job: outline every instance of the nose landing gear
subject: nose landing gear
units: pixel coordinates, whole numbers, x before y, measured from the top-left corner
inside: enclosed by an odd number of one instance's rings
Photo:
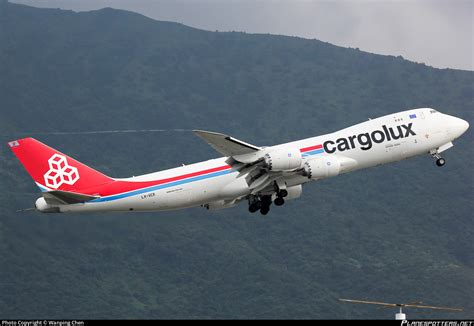
[[[431,156],[435,158],[436,160],[436,165],[439,167],[441,167],[445,165],[446,161],[443,157],[440,156],[437,149],[435,150],[430,151]]]

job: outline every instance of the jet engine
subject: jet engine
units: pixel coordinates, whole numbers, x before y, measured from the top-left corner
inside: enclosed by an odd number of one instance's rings
[[[303,167],[302,174],[310,179],[321,179],[331,177],[338,175],[341,171],[341,164],[338,158],[334,156],[325,156],[323,157],[316,158],[306,161]]]
[[[296,148],[289,148],[287,149],[278,149],[265,154],[264,159],[265,164],[268,170],[277,171],[289,171],[300,168],[302,163],[302,156],[300,150]]]

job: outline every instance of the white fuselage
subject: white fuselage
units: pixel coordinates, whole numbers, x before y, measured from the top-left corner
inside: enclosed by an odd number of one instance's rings
[[[328,155],[335,155],[339,159],[350,163],[342,168],[340,173],[344,173],[397,161],[436,150],[442,151],[450,147],[451,142],[463,134],[468,127],[467,122],[458,118],[443,114],[428,108],[405,111],[366,121],[332,133],[265,148],[265,152],[281,148],[306,148],[319,144],[324,144],[324,150],[304,153],[303,162]],[[237,200],[246,198],[251,192],[245,177],[239,176],[239,172],[230,168],[225,170],[201,174],[200,172],[227,165],[227,157],[223,157],[127,179],[116,179],[129,182],[146,181],[173,178],[181,175],[190,175],[190,177],[154,186],[105,197],[85,203],[59,206],[60,212],[124,211],[158,211],[184,208],[196,206],[225,207],[233,205]],[[281,177],[286,185],[290,187],[303,184],[312,180],[303,175],[295,174]]]

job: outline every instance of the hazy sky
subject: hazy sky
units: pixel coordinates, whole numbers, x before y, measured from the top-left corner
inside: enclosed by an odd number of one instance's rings
[[[474,70],[473,46],[474,42],[474,23],[473,18],[474,0],[401,0],[397,1],[355,0],[310,1],[306,0],[265,0],[261,1],[239,0],[9,0],[15,2],[36,6],[69,9],[80,11],[110,7],[138,12],[152,18],[159,20],[174,21],[198,28],[215,31],[244,31],[248,33],[268,33],[313,38],[346,47],[357,47],[365,51],[382,54],[401,55],[407,59],[440,68],[450,68]]]

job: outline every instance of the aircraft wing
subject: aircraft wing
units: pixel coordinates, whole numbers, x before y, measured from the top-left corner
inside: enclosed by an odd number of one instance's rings
[[[82,203],[96,199],[101,197],[97,196],[93,196],[72,192],[57,190],[52,191],[44,192],[42,194],[46,202],[47,203],[53,205],[58,205]]]
[[[194,133],[205,140],[210,146],[223,155],[228,157],[226,163],[232,166],[233,169],[239,172],[238,177],[245,177],[247,183],[253,194],[259,193],[263,191],[273,191],[273,186],[276,180],[286,175],[285,173],[269,171],[264,162],[265,147],[260,147],[253,145],[247,143],[227,135],[219,133],[199,130],[193,130]],[[289,172],[291,175],[293,172]]]
[[[247,143],[227,135],[219,133],[200,130],[192,130],[195,134],[203,139],[212,147],[221,154],[225,156],[230,156],[236,158],[236,159],[241,156],[245,156],[248,154],[253,154],[261,149],[261,148]]]

